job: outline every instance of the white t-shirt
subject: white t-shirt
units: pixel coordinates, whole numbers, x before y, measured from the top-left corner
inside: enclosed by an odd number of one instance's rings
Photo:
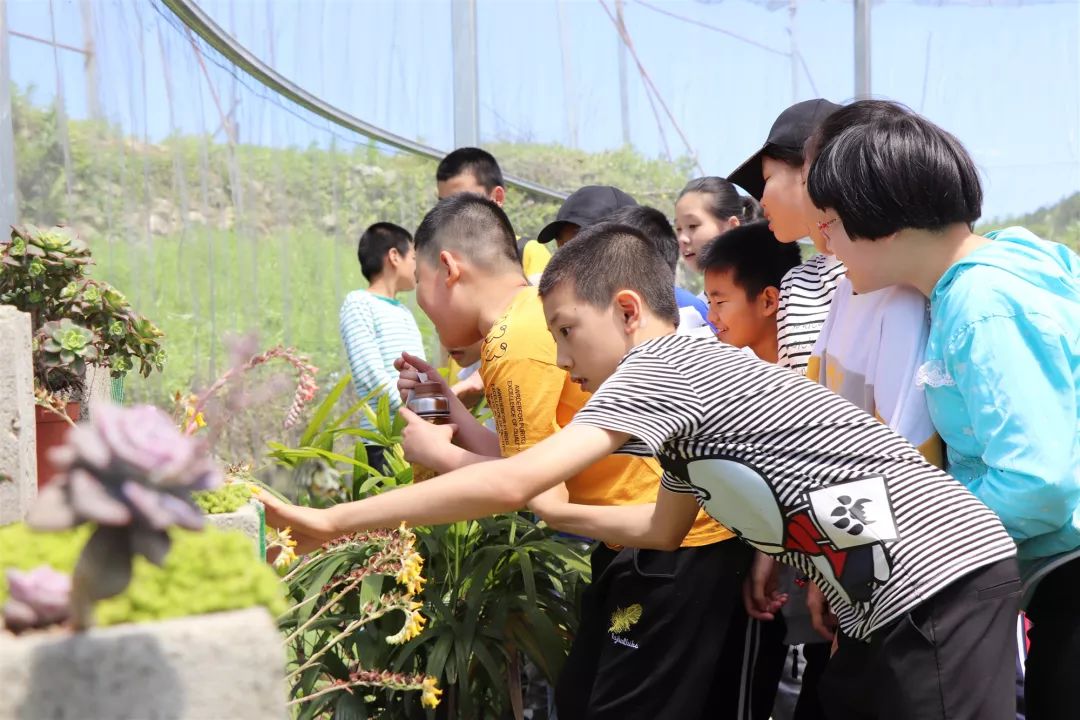
[[[788,271],[781,282],[779,304],[777,315],[778,365],[805,374],[814,344],[829,312],[829,308],[837,283],[846,274],[846,267],[834,256],[819,254]]]
[[[996,515],[958,482],[926,461],[917,450],[881,422],[815,382],[714,340],[672,335],[653,339],[634,348],[571,421],[631,435],[619,453],[657,457],[665,470],[661,484],[670,491],[695,494],[706,512],[754,547],[810,575],[828,598],[846,635],[859,640],[895,620],[965,574],[1015,555],[1017,549]]]
[[[814,347],[807,371],[807,377],[824,385],[879,419],[918,448],[933,463],[943,468],[942,446],[930,417],[923,388],[916,383],[916,373],[922,362],[929,331],[929,309],[925,297],[911,288],[893,287],[865,294],[855,294],[848,279],[844,276],[838,282],[828,315]]]

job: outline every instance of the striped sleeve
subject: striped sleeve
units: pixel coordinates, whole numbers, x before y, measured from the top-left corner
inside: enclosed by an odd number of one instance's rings
[[[349,294],[340,309],[340,331],[350,367],[356,392],[362,397],[379,387],[389,398],[391,412],[396,412],[401,404],[400,396],[393,391],[397,378],[392,373],[388,372],[378,334],[375,313],[369,303],[359,299],[355,294]]]
[[[819,333],[825,321],[837,282],[845,273],[845,267],[833,258],[818,254],[803,264],[791,269],[784,277],[781,284],[777,317],[778,365],[805,374]]]
[[[690,436],[701,421],[702,403],[690,382],[678,369],[650,354],[638,352],[627,357],[612,376],[606,380],[573,419],[573,423],[581,423],[628,434],[645,446],[652,455],[658,455],[665,443],[675,438]]]

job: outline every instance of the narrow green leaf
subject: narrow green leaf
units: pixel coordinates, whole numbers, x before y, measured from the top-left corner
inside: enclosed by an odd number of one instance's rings
[[[300,438],[299,445],[304,446],[310,445],[313,438],[332,411],[341,396],[349,385],[351,379],[351,375],[345,374],[338,382],[316,409],[312,417]]]

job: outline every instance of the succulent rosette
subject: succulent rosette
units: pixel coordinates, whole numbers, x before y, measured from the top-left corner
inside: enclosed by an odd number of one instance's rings
[[[65,445],[53,451],[52,458],[60,472],[41,491],[27,519],[28,525],[39,530],[61,530],[89,521],[97,525],[76,566],[73,602],[77,607],[76,624],[87,624],[91,603],[123,592],[131,578],[133,556],[141,555],[160,566],[171,546],[167,528],[178,526],[195,530],[203,528],[204,518],[191,496],[192,491],[213,489],[221,483],[222,476],[201,440],[182,434],[167,414],[153,406],[120,407],[106,404],[94,407],[91,422],[70,429]]]
[[[10,569],[6,573],[9,597],[2,610],[3,623],[8,630],[17,633],[63,622],[69,617],[72,582],[70,577],[48,566],[44,565],[28,572]]]

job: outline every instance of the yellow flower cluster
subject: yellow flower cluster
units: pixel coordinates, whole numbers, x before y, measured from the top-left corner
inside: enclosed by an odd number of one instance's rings
[[[432,676],[427,676],[423,681],[422,688],[421,703],[422,707],[433,709],[438,706],[443,691],[437,687],[437,679]]]
[[[418,636],[423,630],[427,620],[419,611],[424,604],[414,600],[413,596],[421,592],[426,581],[421,575],[424,562],[422,556],[414,550],[415,535],[403,522],[397,530],[405,541],[405,551],[403,557],[401,570],[396,574],[395,579],[398,584],[405,587],[406,593],[402,599],[405,604],[402,608],[406,615],[406,620],[399,632],[386,638],[386,642],[392,644],[402,644]],[[433,700],[437,703],[437,697],[432,695]]]
[[[280,531],[268,525],[266,529],[267,534],[266,539],[267,550],[277,547],[281,549],[273,561],[273,566],[280,571],[288,568],[297,561],[298,557],[294,549],[298,543],[291,537],[291,528],[287,527]]]
[[[401,585],[405,586],[409,595],[419,594],[422,590],[423,586],[426,581],[421,574],[423,566],[423,559],[418,553],[414,551],[403,560],[402,568],[395,577],[396,581]]]
[[[386,638],[386,642],[390,644],[402,644],[418,636],[423,630],[427,620],[418,610],[422,607],[422,603],[409,600],[407,606],[402,608],[406,614],[406,620],[401,629],[393,635]]]

